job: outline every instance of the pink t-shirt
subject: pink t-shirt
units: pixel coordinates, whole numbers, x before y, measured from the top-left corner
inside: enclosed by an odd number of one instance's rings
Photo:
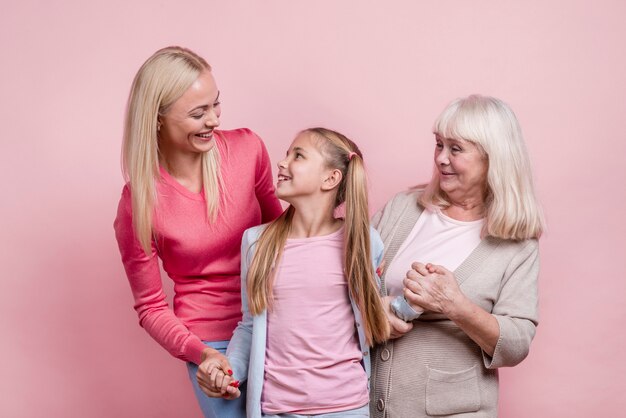
[[[267,317],[268,324],[264,380],[261,407],[265,414],[295,413],[302,414],[317,414],[343,411],[357,408],[367,404],[369,399],[366,374],[361,363],[362,358],[355,326],[355,320],[349,296],[347,280],[343,272],[343,228],[329,235],[300,239],[288,239],[276,275],[273,289],[274,305]]]
[[[420,216],[406,240],[402,244],[393,260],[387,269],[385,281],[389,295],[397,296],[402,294],[403,280],[406,276],[407,271],[411,269],[411,264],[415,261],[440,265],[451,271],[455,270],[470,254],[478,245],[481,240],[480,234],[484,223],[484,219],[468,222],[455,220],[445,215],[440,210],[432,211],[426,208]]]
[[[155,207],[154,230],[156,237],[152,244],[152,251],[146,256],[136,237],[132,223],[131,190],[127,184],[123,189],[114,226],[121,255],[135,301],[135,306],[141,326],[158,342],[176,357],[199,364],[204,346],[202,340],[214,341],[229,340],[241,316],[240,279],[240,248],[243,231],[250,227],[275,219],[283,211],[275,196],[269,159],[263,143],[257,135],[247,129],[220,132],[215,137],[221,160],[220,168],[227,195],[224,199],[215,223],[206,223],[206,205],[203,193],[193,193],[180,184],[161,168],[161,178],[156,182],[158,201]],[[163,289],[158,261],[160,257],[165,271],[174,282],[173,312],[169,307]]]

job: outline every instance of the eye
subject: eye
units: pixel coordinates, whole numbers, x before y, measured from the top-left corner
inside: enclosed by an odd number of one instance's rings
[[[204,113],[199,113],[201,114],[192,114],[191,117],[195,119],[201,119],[204,115]]]
[[[298,152],[296,152],[295,155],[295,159],[298,159],[303,158],[303,154],[302,154]]]
[[[217,101],[213,103],[213,107],[217,107],[221,105],[221,102],[219,101]]]
[[[462,151],[462,148],[456,145],[455,145],[451,147],[451,149],[453,153],[457,153]]]
[[[439,141],[437,141],[436,144],[436,148],[438,149],[442,149],[443,147],[443,143]]]

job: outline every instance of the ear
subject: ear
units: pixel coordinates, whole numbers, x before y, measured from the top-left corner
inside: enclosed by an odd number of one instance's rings
[[[326,176],[323,181],[322,186],[322,190],[329,191],[338,187],[341,182],[343,177],[342,172],[338,169],[332,169],[327,172]]]

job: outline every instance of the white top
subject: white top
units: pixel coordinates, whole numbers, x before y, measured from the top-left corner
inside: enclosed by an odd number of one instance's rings
[[[470,254],[478,245],[481,240],[480,234],[484,223],[484,219],[466,222],[453,219],[445,215],[439,210],[433,211],[425,209],[387,269],[385,280],[389,296],[397,296],[402,294],[403,281],[413,262],[430,263],[440,265],[451,271],[455,270]]]

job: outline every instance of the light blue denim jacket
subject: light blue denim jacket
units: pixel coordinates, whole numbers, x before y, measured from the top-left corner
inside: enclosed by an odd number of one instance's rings
[[[261,395],[263,385],[267,328],[267,311],[252,317],[248,308],[246,278],[249,266],[253,258],[257,240],[266,225],[261,225],[246,230],[243,235],[241,250],[241,275],[242,319],[239,323],[229,344],[226,353],[232,367],[234,377],[242,381],[247,380],[247,390],[246,409],[248,418],[262,418]],[[351,301],[355,319],[355,324],[363,357],[362,363],[369,380],[370,372],[370,365],[369,348],[366,342],[361,313],[351,297]],[[370,233],[373,267],[374,271],[383,259],[383,243],[376,229],[370,228]]]

